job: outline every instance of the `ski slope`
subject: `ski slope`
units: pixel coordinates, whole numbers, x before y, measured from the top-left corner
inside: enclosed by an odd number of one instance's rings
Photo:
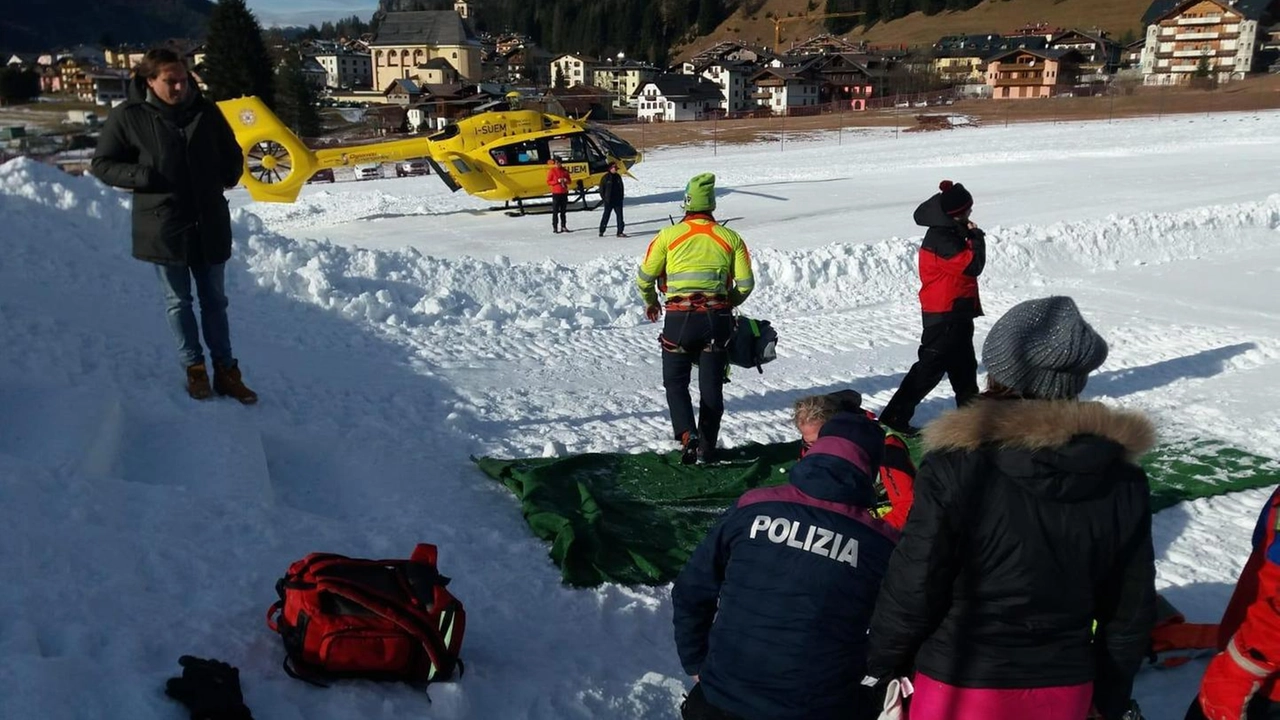
[[[473,467],[468,456],[669,449],[655,328],[644,321],[633,285],[634,268],[652,233],[676,215],[685,179],[704,170],[719,175],[719,216],[740,232],[753,250],[759,288],[743,310],[772,320],[782,336],[779,359],[762,374],[739,372],[728,387],[723,443],[786,440],[790,404],[801,395],[854,386],[874,409],[885,403],[914,358],[919,333],[911,211],[946,178],[965,183],[976,198],[974,219],[988,231],[989,257],[977,343],[1002,311],[1026,297],[1070,293],[1112,348],[1086,394],[1150,412],[1166,439],[1210,437],[1280,458],[1280,318],[1274,289],[1280,279],[1280,195],[1270,193],[1280,150],[1280,113],[1244,113],[903,134],[859,130],[779,144],[650,151],[627,184],[628,238],[596,237],[597,215],[570,215],[571,235],[552,235],[546,217],[508,218],[428,177],[308,186],[298,204],[268,206],[231,192],[236,248],[227,279],[234,348],[261,404],[195,403],[185,397],[152,268],[129,257],[128,195],[23,159],[0,165],[0,210],[6,243],[0,264],[0,521],[6,529],[0,597],[0,718],[183,718],[161,689],[183,653],[222,658],[240,667],[247,702],[260,720],[339,718],[671,718],[687,686],[673,648],[667,588],[568,589],[522,520],[515,499]],[[442,570],[469,611],[465,678],[422,694],[406,687],[351,683],[320,691],[284,676],[280,642],[263,624],[276,579],[293,559],[320,550],[363,556],[404,556],[421,540],[439,544]],[[1156,516],[1159,587],[1192,621],[1216,621],[1245,556],[1263,490],[1180,505]],[[1204,662],[1139,675],[1137,696],[1151,720],[1182,718]],[[942,388],[916,414],[925,422],[952,402]]]

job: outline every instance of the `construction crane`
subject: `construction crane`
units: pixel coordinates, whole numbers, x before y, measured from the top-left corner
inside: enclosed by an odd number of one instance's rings
[[[776,54],[779,50],[781,39],[781,27],[783,24],[800,21],[811,21],[820,20],[828,18],[860,16],[866,13],[858,11],[856,12],[848,12],[828,13],[781,18],[774,18],[773,21],[775,28],[775,39],[773,50]]]

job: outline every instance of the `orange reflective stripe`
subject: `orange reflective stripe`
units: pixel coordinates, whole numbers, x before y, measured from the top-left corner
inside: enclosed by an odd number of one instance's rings
[[[712,231],[701,227],[692,227],[689,231],[677,238],[668,245],[668,251],[673,250],[681,244],[695,236],[703,235],[711,237],[728,254],[732,257],[732,250],[729,244]]]
[[[646,251],[644,261],[642,262],[647,262],[657,242],[657,238],[654,238],[649,245]]]

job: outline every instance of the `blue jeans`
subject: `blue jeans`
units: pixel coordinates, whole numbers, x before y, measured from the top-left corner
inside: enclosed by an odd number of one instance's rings
[[[185,367],[204,362],[204,353],[200,341],[200,327],[215,365],[231,366],[234,362],[230,341],[224,278],[225,264],[197,266],[156,264],[157,273],[164,291],[168,323],[177,343],[180,360]],[[191,285],[194,278],[199,301],[201,320],[198,328],[192,304]]]

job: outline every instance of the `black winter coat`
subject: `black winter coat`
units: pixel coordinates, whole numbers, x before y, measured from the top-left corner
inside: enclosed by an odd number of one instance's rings
[[[926,450],[915,485],[915,501],[880,592],[870,630],[869,674],[884,678],[914,669],[938,681],[965,688],[1040,688],[1094,682],[1094,704],[1108,718],[1119,718],[1130,695],[1133,679],[1146,652],[1156,612],[1149,481],[1135,459],[1154,445],[1154,427],[1141,415],[1090,402],[981,399],[928,425],[923,433]]]
[[[793,468],[790,484],[748,491],[699,545],[673,585],[672,598],[675,638],[683,668],[691,675],[698,674],[706,699],[715,707],[748,720],[846,720],[876,713],[862,697],[859,683],[865,672],[866,634],[872,608],[897,532],[865,510],[874,502],[873,482],[842,458],[823,454],[818,445]]]
[[[621,173],[606,172],[600,183],[601,198],[604,205],[608,207],[622,206],[625,198],[625,190]]]
[[[138,77],[130,84],[128,101],[112,110],[102,131],[92,163],[92,173],[108,185],[133,190],[132,217],[133,257],[154,263],[199,265],[224,263],[231,255],[231,225],[223,189],[234,186],[243,172],[244,158],[231,128],[216,105],[198,94],[182,107],[166,108],[148,101],[145,79]]]

